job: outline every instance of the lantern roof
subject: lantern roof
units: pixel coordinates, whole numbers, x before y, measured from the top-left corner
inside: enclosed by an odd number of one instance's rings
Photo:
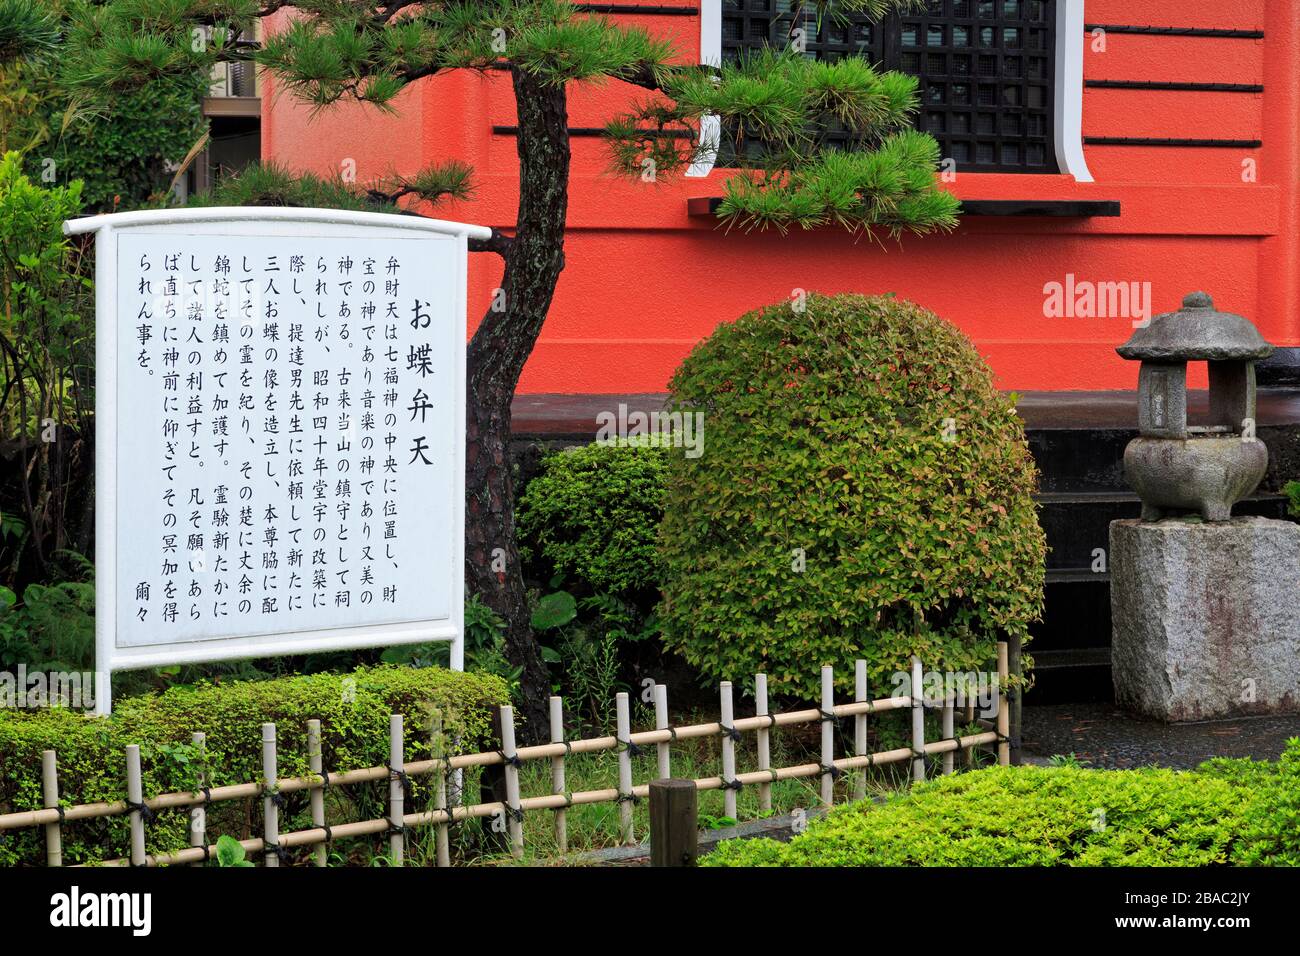
[[[1250,321],[1239,315],[1217,311],[1210,296],[1203,292],[1194,292],[1184,297],[1181,310],[1156,316],[1147,326],[1136,330],[1128,342],[1118,347],[1117,351],[1124,359],[1163,362],[1194,361],[1251,361],[1266,358],[1273,350]]]

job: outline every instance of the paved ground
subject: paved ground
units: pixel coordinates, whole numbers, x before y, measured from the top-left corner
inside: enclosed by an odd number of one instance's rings
[[[1116,769],[1154,764],[1179,769],[1192,768],[1213,756],[1275,759],[1289,737],[1300,736],[1300,717],[1266,717],[1169,725],[1132,718],[1109,703],[1024,706],[1022,737],[1025,757],[1044,758],[1052,755],[1073,753],[1094,767]]]

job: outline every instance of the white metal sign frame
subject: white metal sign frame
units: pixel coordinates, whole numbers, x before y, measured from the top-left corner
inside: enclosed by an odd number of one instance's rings
[[[111,710],[111,674],[116,671],[180,664],[449,640],[451,668],[463,670],[465,340],[468,239],[488,239],[492,233],[485,227],[414,216],[302,208],[216,207],[120,213],[73,220],[64,224],[65,235],[96,234],[96,710],[103,715]],[[219,235],[268,237],[375,238],[411,238],[413,233],[446,238],[457,245],[453,316],[461,324],[452,363],[456,375],[453,473],[451,568],[429,568],[429,574],[447,574],[451,598],[448,618],[364,625],[132,647],[118,646],[117,569],[118,544],[117,505],[119,417],[117,372],[119,356],[118,237],[138,230],[182,236]]]

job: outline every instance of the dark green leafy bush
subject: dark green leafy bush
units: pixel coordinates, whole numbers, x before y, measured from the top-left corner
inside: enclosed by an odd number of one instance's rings
[[[524,560],[545,559],[549,572],[577,583],[591,592],[623,597],[659,587],[660,570],[656,547],[664,490],[665,450],[647,439],[632,439],[615,442],[599,442],[558,452],[543,459],[541,472],[529,482],[519,501],[517,521]]]
[[[889,297],[811,295],[801,311],[787,303],[758,310],[720,327],[688,356],[670,382],[673,409],[704,412],[703,456],[669,455],[662,535],[665,599],[660,611],[669,644],[711,678],[740,679],[765,670],[774,690],[815,695],[818,665],[834,664],[842,682],[851,682],[853,658],[864,657],[877,686],[918,653],[929,667],[963,671],[986,667],[1000,638],[1028,638],[1028,625],[1042,614],[1045,543],[1032,498],[1037,476],[1012,399],[995,391],[988,367],[961,332],[922,307]]]
[[[279,775],[286,778],[307,773],[306,722],[312,718],[321,720],[323,765],[332,772],[387,763],[389,714],[404,714],[408,761],[430,757],[429,708],[437,708],[448,731],[459,737],[458,750],[472,753],[489,745],[491,711],[509,701],[506,683],[496,676],[425,668],[379,666],[344,675],[324,674],[171,689],[161,695],[127,698],[117,703],[111,719],[88,717],[66,710],[0,711],[0,814],[43,807],[41,795],[41,752],[49,748],[57,752],[62,800],[67,805],[125,798],[125,745],[141,744],[145,795],[194,789],[201,769],[212,786],[261,780],[261,723],[269,721],[277,724]],[[125,817],[69,823],[63,834],[65,864],[124,856],[129,844]],[[45,859],[42,829],[0,833],[0,866],[39,863]],[[186,813],[162,812],[148,829],[150,853],[185,846]],[[209,833],[242,832],[251,807],[236,802],[212,805]],[[344,791],[360,813],[381,813],[383,795],[357,786]],[[286,795],[286,821],[306,807],[302,794]],[[195,730],[206,733],[206,760],[201,760],[190,739]],[[415,777],[417,799],[428,789]]]
[[[1190,773],[1151,768],[1127,771],[1090,770],[1067,766],[995,768],[942,777],[888,799],[883,805],[865,801],[836,809],[785,845],[772,840],[729,840],[704,861],[712,866],[1119,866],[1300,865],[1300,739],[1292,739],[1280,762],[1216,761]]]

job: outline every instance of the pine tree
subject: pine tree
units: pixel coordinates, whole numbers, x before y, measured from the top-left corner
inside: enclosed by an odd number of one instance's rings
[[[511,399],[541,329],[565,262],[564,241],[570,166],[567,96],[574,85],[615,81],[637,89],[628,112],[609,118],[606,131],[615,169],[632,177],[661,179],[680,173],[720,145],[701,130],[726,129],[726,147],[747,157],[751,168],[726,180],[719,214],[727,225],[748,229],[841,226],[851,231],[894,236],[948,229],[955,225],[956,199],[936,186],[937,142],[909,125],[917,103],[915,78],[876,69],[859,57],[823,62],[807,58],[798,47],[765,51],[719,67],[682,65],[671,44],[598,15],[580,13],[566,0],[434,0],[430,2],[324,0],[108,0],[81,28],[74,69],[87,89],[108,91],[168,72],[201,69],[219,59],[254,59],[299,100],[318,109],[350,99],[392,111],[394,98],[411,84],[449,70],[506,71],[517,105],[519,184],[516,225],[470,247],[504,259],[503,310],[486,310],[468,348],[466,573],[468,584],[508,623],[507,654],[522,669],[523,711],[534,734],[545,728],[549,680],[531,627],[516,541],[509,451]],[[473,198],[473,170],[449,156],[409,177],[395,177],[355,191],[327,181],[265,168],[231,184],[226,195],[240,202],[356,206],[394,205],[419,211],[448,198]],[[824,0],[808,6],[819,18],[853,12],[879,18],[917,5],[920,0]],[[255,19],[283,10],[297,13],[256,51],[235,40]],[[848,149],[826,146],[826,132],[848,133]],[[505,550],[505,573],[494,572],[493,552]],[[790,22],[804,24],[802,8]]]

